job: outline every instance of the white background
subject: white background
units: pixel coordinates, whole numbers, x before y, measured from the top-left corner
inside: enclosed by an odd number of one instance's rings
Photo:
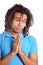
[[[4,25],[5,15],[8,9],[9,8],[13,6],[14,4],[19,3],[25,6],[30,9],[33,14],[34,18],[34,24],[30,29],[30,34],[32,35],[36,38],[38,46],[38,52],[39,50],[38,54],[39,58],[38,57],[39,65],[43,65],[43,1],[41,0],[0,0],[0,32],[1,34],[4,30]]]

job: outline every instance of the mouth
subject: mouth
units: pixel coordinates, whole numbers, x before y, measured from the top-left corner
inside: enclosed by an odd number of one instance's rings
[[[15,29],[19,30],[23,30],[21,28],[18,27]]]

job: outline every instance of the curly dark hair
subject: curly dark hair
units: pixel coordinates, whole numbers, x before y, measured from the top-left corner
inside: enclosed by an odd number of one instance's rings
[[[27,16],[26,28],[25,26],[23,30],[24,35],[26,35],[28,31],[26,30],[28,30],[30,26],[30,22],[33,21],[33,16],[30,10],[22,5],[20,4],[15,4],[14,6],[9,9],[8,10],[5,16],[5,22],[4,20],[5,24],[5,31],[10,31],[11,27],[11,24],[13,19],[16,12],[18,12],[22,14],[26,14]]]

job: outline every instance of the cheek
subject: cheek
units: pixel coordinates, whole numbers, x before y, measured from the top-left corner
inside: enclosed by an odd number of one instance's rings
[[[16,27],[18,24],[16,21],[13,21],[12,26]]]
[[[27,25],[25,24],[23,24],[22,27],[23,28]]]
[[[24,26],[25,28],[26,24],[25,22],[23,26]]]

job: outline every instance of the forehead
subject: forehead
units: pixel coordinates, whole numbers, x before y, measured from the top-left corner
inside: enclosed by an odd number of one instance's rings
[[[15,17],[19,17],[26,18],[27,20],[27,15],[25,14],[21,14],[23,13],[16,12],[15,15]]]

